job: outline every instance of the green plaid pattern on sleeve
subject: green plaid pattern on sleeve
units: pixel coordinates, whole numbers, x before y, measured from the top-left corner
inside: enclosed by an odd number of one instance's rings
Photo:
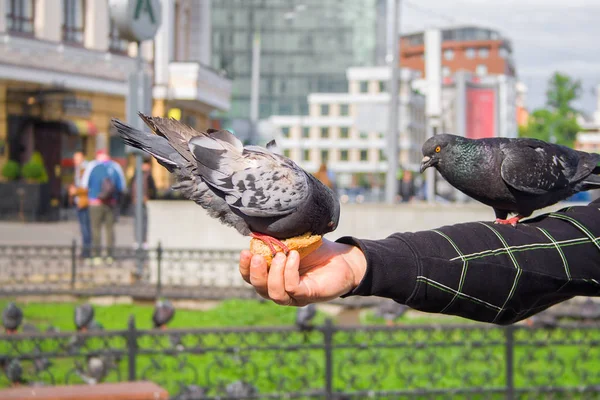
[[[476,320],[500,324],[513,323],[577,295],[595,296],[600,294],[600,204],[594,202],[587,206],[571,207],[523,222],[516,227],[480,222],[452,225],[433,230],[414,233],[398,233],[377,242],[343,237],[340,241],[360,246],[367,258],[368,264],[367,274],[359,286],[347,295],[377,295],[391,298],[419,310],[456,315]]]

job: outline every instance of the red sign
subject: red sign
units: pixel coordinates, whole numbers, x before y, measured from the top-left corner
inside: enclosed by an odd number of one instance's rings
[[[466,131],[467,138],[487,138],[496,136],[495,131],[496,91],[492,88],[479,88],[467,86]]]

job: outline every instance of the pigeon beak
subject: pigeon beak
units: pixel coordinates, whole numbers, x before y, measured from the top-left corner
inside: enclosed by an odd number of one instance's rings
[[[428,168],[436,164],[437,162],[437,160],[431,157],[427,156],[426,156],[422,159],[420,167],[420,173],[422,173]]]

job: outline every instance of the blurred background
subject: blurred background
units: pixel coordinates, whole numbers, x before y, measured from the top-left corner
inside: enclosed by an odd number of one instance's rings
[[[461,195],[432,170],[420,175],[421,146],[430,135],[445,132],[472,138],[529,136],[595,153],[600,150],[600,54],[598,50],[600,3],[593,0],[503,0],[0,0],[0,307],[16,302],[35,333],[53,327],[46,351],[31,346],[32,341],[18,335],[0,337],[0,385],[116,382],[146,380],[157,382],[178,398],[259,398],[258,393],[303,393],[306,397],[333,398],[336,391],[363,398],[369,390],[421,396],[425,386],[458,394],[480,389],[483,398],[533,386],[539,395],[558,385],[596,391],[597,364],[592,373],[564,372],[563,366],[591,360],[585,350],[599,333],[588,328],[600,315],[595,301],[577,299],[542,320],[531,320],[516,331],[473,325],[444,329],[440,327],[469,321],[420,313],[374,298],[340,299],[318,306],[310,329],[295,310],[263,303],[243,282],[237,270],[237,254],[249,241],[208,217],[202,209],[170,189],[174,178],[153,159],[144,167],[136,166],[136,156],[109,128],[112,117],[138,124],[137,111],[176,119],[196,129],[228,129],[245,143],[263,145],[275,138],[278,150],[336,191],[343,205],[340,225],[331,238],[347,235],[376,239],[398,231],[415,231],[463,221],[492,220],[491,210]],[[77,186],[78,154],[88,163],[104,152],[123,169],[126,183],[115,216],[115,248],[91,260],[82,241],[79,210],[71,188]],[[72,321],[73,308],[86,301],[93,304],[102,326],[83,347]],[[166,296],[179,311],[172,326],[184,330],[175,339],[150,321],[154,302]],[[134,210],[136,167],[151,182],[151,192],[144,192],[143,217]],[[106,352],[102,371],[94,378],[85,363],[98,353]],[[513,336],[520,340],[520,370],[513,369]],[[310,365],[304,375],[283,368],[294,361]],[[55,369],[37,367],[41,352],[54,361]],[[257,344],[265,337],[277,348],[275,356]],[[583,202],[598,196],[587,192],[568,200]],[[475,357],[467,349],[490,340]],[[556,330],[561,317],[576,325]],[[576,330],[578,343],[562,340]],[[461,371],[442,367],[456,364],[468,365]],[[447,357],[439,352],[443,346],[453,347]],[[145,220],[144,237],[135,222]],[[344,372],[343,365],[355,363],[358,368]],[[566,349],[553,351],[552,340]],[[266,371],[250,380],[250,371]],[[332,356],[337,337],[341,350]],[[76,340],[77,346],[66,348],[67,340]],[[368,352],[369,344],[385,350]],[[114,11],[124,3],[128,13]],[[416,366],[407,373],[405,363]]]

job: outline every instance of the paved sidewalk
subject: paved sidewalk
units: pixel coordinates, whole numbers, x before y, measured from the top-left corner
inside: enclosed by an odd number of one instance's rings
[[[0,221],[0,245],[14,244],[29,245],[35,244],[44,245],[69,245],[74,239],[81,244],[81,238],[78,221],[73,220],[55,222],[45,223],[32,223],[10,222]],[[133,218],[128,216],[121,216],[115,226],[116,246],[121,247],[133,246],[134,240],[134,225]]]

